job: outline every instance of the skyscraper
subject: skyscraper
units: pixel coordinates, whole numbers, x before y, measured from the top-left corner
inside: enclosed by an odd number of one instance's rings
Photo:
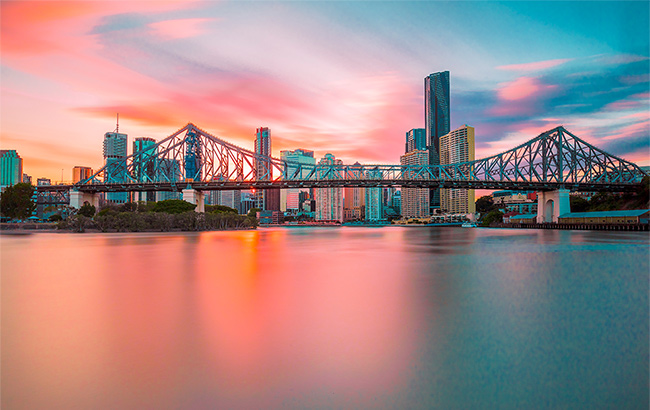
[[[315,220],[321,220],[336,221],[343,222],[343,188],[338,187],[334,188],[314,188],[316,205]],[[334,154],[328,153],[319,161],[319,165],[342,165],[342,161],[339,159],[335,159]],[[318,177],[324,178],[325,171],[320,171]]]
[[[383,213],[384,208],[383,193],[383,188],[379,187],[365,188],[365,219],[368,221],[378,221],[384,219]],[[371,170],[366,173],[367,180],[382,179],[382,172],[379,170]]]
[[[425,124],[427,147],[430,155],[429,164],[434,165],[439,165],[439,138],[450,132],[450,86],[449,71],[445,71],[431,74],[425,78]],[[433,213],[433,209],[440,207],[440,202],[439,189],[430,189],[430,201],[431,213]]]
[[[121,183],[126,182],[126,175],[127,175],[125,159],[127,155],[127,134],[124,134],[117,132],[108,132],[104,134],[103,148],[103,152],[106,168],[104,171],[104,182],[109,183]],[[117,203],[125,203],[128,199],[128,193],[124,192],[109,192],[106,196],[107,201]]]
[[[314,151],[302,149],[297,149],[293,151],[287,150],[281,151],[280,156],[281,159],[288,162],[287,170],[287,174],[292,177],[298,169],[298,166],[293,166],[290,164],[315,165]],[[280,190],[280,210],[284,212],[288,210],[297,212],[299,208],[299,195],[300,189],[296,188],[292,188],[290,189],[284,189]],[[301,174],[294,178],[306,178],[310,171],[310,167],[306,167],[302,169]]]
[[[431,215],[430,206],[429,188],[409,188],[403,187],[401,191],[401,213],[404,218],[417,218],[428,217]],[[401,165],[428,165],[429,161],[429,150],[414,150],[400,157],[400,161]],[[415,176],[408,173],[404,173],[411,178]]]
[[[365,208],[366,202],[365,193],[365,189],[360,187],[346,187],[344,190],[344,206],[343,210],[344,216],[344,221],[352,221],[365,219]],[[361,166],[359,162],[356,162],[353,166],[348,169],[348,177],[356,179],[362,179]]]
[[[472,161],[475,159],[475,131],[473,127],[465,125],[457,129],[448,133],[440,138],[440,165]],[[474,190],[456,189],[441,189],[440,195],[441,199],[441,208],[451,213],[475,213]]]
[[[22,182],[23,172],[23,159],[18,155],[16,150],[0,150],[0,186],[3,187],[10,186]]]
[[[156,182],[157,149],[156,142],[153,138],[143,137],[137,137],[133,143],[133,164],[134,176],[138,182]],[[135,192],[135,201],[140,201],[144,202],[151,201],[155,201],[156,196],[154,191],[146,192]]]
[[[259,190],[256,194],[256,205],[259,209],[266,210],[280,210],[280,194],[279,190],[270,189],[272,190]],[[255,153],[267,157],[271,158],[271,133],[268,127],[261,127],[256,129],[255,149]],[[263,158],[255,158],[254,162],[255,180],[271,180],[273,176],[270,161]]]
[[[72,172],[72,179],[73,183],[77,183],[78,182],[83,181],[91,177],[93,173],[92,168],[88,167],[78,166],[74,166]]]
[[[417,128],[407,131],[406,136],[405,153],[415,150],[425,150],[427,146],[426,130],[422,128]]]

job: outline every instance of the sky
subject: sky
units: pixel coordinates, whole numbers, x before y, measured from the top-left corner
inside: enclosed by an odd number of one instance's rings
[[[24,162],[24,172],[36,178],[71,181],[73,166],[101,167],[103,134],[114,130],[118,112],[120,132],[128,133],[130,146],[135,136],[163,139],[190,122],[223,139],[252,150],[256,127],[270,127],[274,157],[283,149],[313,149],[318,159],[328,152],[348,163],[398,164],[408,129],[424,127],[424,77],[433,72],[450,71],[452,130],[466,124],[476,127],[476,159],[504,152],[560,124],[580,138],[612,154],[642,165],[650,165],[650,2],[469,2],[397,2],[147,1],[1,1],[0,8],[0,149],[16,149]]]

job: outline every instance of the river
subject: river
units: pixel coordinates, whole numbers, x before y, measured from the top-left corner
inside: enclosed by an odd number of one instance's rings
[[[310,227],[191,233],[41,233],[25,236],[0,236],[1,264],[2,409],[306,408],[647,408],[649,397],[649,235],[644,232],[613,232],[406,227]]]

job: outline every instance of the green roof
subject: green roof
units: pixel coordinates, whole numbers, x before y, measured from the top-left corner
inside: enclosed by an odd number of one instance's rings
[[[560,218],[577,218],[594,217],[598,218],[607,217],[637,217],[645,214],[650,212],[650,210],[646,209],[642,209],[640,210],[629,210],[607,211],[585,212],[577,212],[567,213],[560,216]]]
[[[510,220],[517,219],[529,219],[534,218],[538,215],[536,214],[521,214],[519,215],[512,216],[511,215]]]

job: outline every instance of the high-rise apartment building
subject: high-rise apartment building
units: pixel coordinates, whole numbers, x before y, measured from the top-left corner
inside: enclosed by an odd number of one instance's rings
[[[266,210],[280,210],[280,190],[272,189],[256,191],[256,205],[259,209]],[[261,127],[256,129],[255,149],[255,153],[267,157],[271,158],[271,133],[268,127]],[[270,180],[273,178],[272,173],[272,168],[270,164],[270,160],[266,160],[262,158],[255,158],[254,162],[255,180]]]
[[[431,216],[429,188],[410,188],[402,187],[401,192],[401,213],[404,218],[420,218]],[[414,150],[400,157],[400,165],[412,165],[416,166],[429,164],[429,150]],[[414,176],[406,174],[410,179]]]
[[[473,161],[475,158],[475,131],[473,127],[465,125],[448,133],[440,138],[440,165]],[[474,213],[475,209],[474,190],[456,189],[441,189],[440,195],[441,199],[441,208],[450,213]]]
[[[316,205],[315,216],[315,220],[323,220],[343,222],[343,188],[338,187],[334,188],[314,188]],[[334,155],[328,153],[319,161],[319,165],[342,165],[342,161],[339,159],[335,159]],[[318,178],[325,178],[325,171],[319,171]]]
[[[117,132],[108,132],[104,134],[103,149],[103,154],[105,161],[106,168],[104,172],[104,181],[107,183],[121,183],[126,182],[126,177],[127,173],[124,159],[127,155],[127,134],[124,134]],[[115,203],[124,203],[128,201],[128,193],[124,192],[108,192],[106,196],[107,201]]]
[[[0,186],[4,187],[14,185],[22,182],[23,172],[23,159],[18,155],[16,150],[0,150]]]
[[[434,165],[439,165],[439,138],[449,133],[450,129],[450,84],[449,71],[445,71],[431,74],[425,78],[425,127],[427,146],[430,155],[429,164]],[[431,214],[434,208],[440,208],[440,198],[439,189],[430,189],[430,200]]]
[[[23,173],[22,183],[32,184],[32,177],[29,175],[25,173]]]
[[[157,148],[155,139],[147,137],[137,137],[133,143],[133,166],[134,176],[138,182],[156,182]],[[144,202],[155,201],[156,195],[154,191],[146,192],[134,192],[134,200]]]
[[[364,188],[358,187],[346,187],[344,190],[344,204],[343,211],[344,221],[352,221],[365,219],[365,215],[366,201]],[[347,170],[349,178],[359,179],[362,177],[361,166],[359,162],[357,162]]]
[[[423,150],[427,149],[426,130],[422,128],[417,128],[407,131],[406,136],[405,153],[415,150]]]
[[[384,199],[383,197],[384,191],[383,187],[365,188],[365,220],[370,221],[378,221],[384,219]],[[371,170],[366,173],[367,180],[382,179],[382,172],[378,170]]]
[[[72,170],[72,182],[75,183],[86,180],[92,176],[93,172],[92,168],[88,167],[80,166],[75,166]]]
[[[311,170],[309,166],[314,166],[315,164],[314,152],[310,150],[300,149],[293,150],[295,151],[285,150],[280,152],[280,158],[283,160],[288,162],[287,169],[287,174],[292,177],[298,170],[298,168],[301,168],[300,175],[295,176],[295,178],[303,178],[307,176]],[[293,211],[297,212],[299,208],[299,197],[300,189],[296,188],[289,189],[284,189],[280,190],[280,210],[284,212],[289,211]],[[297,164],[306,165],[304,168],[298,166]]]

